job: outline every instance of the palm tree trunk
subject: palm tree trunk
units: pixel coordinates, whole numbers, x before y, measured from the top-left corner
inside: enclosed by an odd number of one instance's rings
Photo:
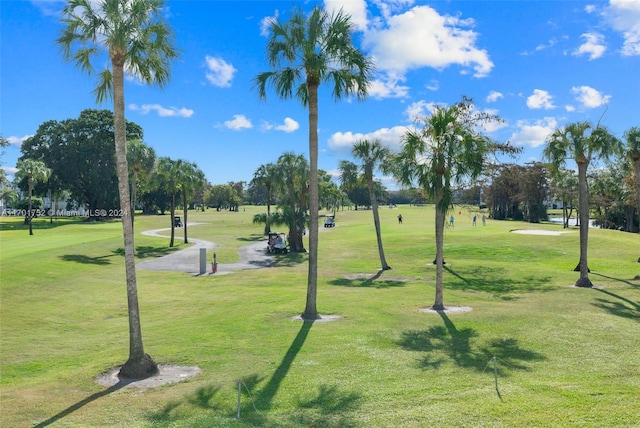
[[[317,166],[318,164],[318,136],[317,132],[318,120],[318,83],[308,83],[309,129],[309,152],[310,162],[309,185],[309,216],[310,220],[309,233],[309,254],[308,277],[306,304],[305,309],[302,315],[303,319],[319,319],[316,305],[317,287],[318,259],[318,213],[319,199],[318,176]]]
[[[33,183],[32,185],[33,179],[30,178],[29,180],[28,203],[28,207],[27,216],[29,224],[29,235],[33,235],[32,224],[32,201]]]
[[[436,281],[435,300],[432,309],[437,310],[443,310],[445,309],[443,301],[443,269],[444,259],[443,254],[444,232],[444,225],[446,212],[444,207],[439,206],[440,202],[442,199],[442,190],[440,190],[435,202],[436,202],[435,214],[436,218],[435,224],[436,246]]]
[[[638,159],[634,158],[634,166],[636,175],[637,197],[637,202],[638,206],[637,207],[639,220],[638,227],[638,232],[640,237],[640,157],[636,158]],[[637,261],[640,263],[640,256]]]
[[[589,204],[586,171],[587,171],[588,163],[582,162],[578,162],[579,194],[579,214],[580,224],[579,228],[580,232],[580,256],[579,265],[580,277],[574,286],[581,287],[592,287],[593,285],[588,276],[587,252],[588,246],[589,211]]]
[[[114,122],[115,144],[117,166],[118,184],[121,207],[125,257],[125,264],[129,319],[129,331],[130,343],[129,358],[120,370],[120,376],[127,378],[146,378],[159,372],[156,364],[149,356],[144,353],[140,323],[136,278],[134,251],[133,223],[131,213],[127,160],[126,159],[126,133],[124,111],[124,85],[123,66],[113,63],[114,100]]]
[[[171,229],[170,242],[169,247],[173,247],[174,245],[175,231],[174,217],[175,219],[175,191],[171,196],[170,209],[171,225]]]
[[[382,241],[381,234],[377,200],[374,192],[372,172],[371,173],[367,172],[367,178],[369,193],[372,209],[377,239],[377,243],[378,247],[382,270],[390,270],[391,268],[387,263],[385,258]]]
[[[131,191],[131,221],[133,226],[135,219],[136,194],[137,182],[137,178],[138,174],[136,170],[134,168],[133,173]]]

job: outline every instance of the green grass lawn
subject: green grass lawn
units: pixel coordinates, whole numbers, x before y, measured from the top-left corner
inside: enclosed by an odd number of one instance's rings
[[[640,422],[640,281],[632,279],[640,273],[638,235],[606,230],[589,231],[589,265],[595,289],[575,289],[579,233],[575,228],[559,236],[522,235],[509,232],[514,229],[544,229],[563,231],[560,225],[491,221],[473,228],[469,211],[456,209],[455,229],[445,231],[444,301],[446,306],[470,306],[472,311],[437,315],[419,311],[433,304],[435,280],[433,207],[380,208],[386,258],[393,269],[375,277],[379,264],[371,211],[338,211],[335,228],[320,232],[318,295],[319,312],[343,316],[339,321],[308,323],[290,320],[305,308],[307,255],[280,255],[274,268],[236,272],[228,275],[192,276],[184,273],[137,271],[144,349],[159,363],[199,366],[203,374],[188,381],[144,391],[128,388],[110,391],[94,382],[97,375],[126,361],[128,354],[128,326],[121,225],[117,222],[88,224],[70,219],[36,219],[33,237],[17,218],[0,218],[0,427],[56,426],[61,427],[399,427],[449,426],[633,427]],[[264,208],[248,207],[237,212],[189,212],[189,236],[217,242],[218,263],[236,262],[238,247],[261,238],[262,226],[252,224],[252,216]],[[170,226],[168,216],[136,216],[136,248],[140,260],[169,253],[168,239],[143,236],[140,231]],[[238,380],[242,381],[241,418],[237,421]],[[181,228],[176,231],[177,249],[184,248]]]

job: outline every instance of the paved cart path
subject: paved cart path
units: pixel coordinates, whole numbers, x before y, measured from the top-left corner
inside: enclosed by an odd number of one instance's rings
[[[207,274],[211,273],[211,250],[218,247],[217,243],[189,237],[189,242],[194,245],[161,257],[140,262],[136,265],[138,269],[156,271],[174,271],[191,273],[195,275],[199,274],[200,264],[200,248],[207,248]],[[230,273],[234,271],[269,267],[274,263],[274,259],[266,253],[266,241],[260,241],[239,247],[240,262],[225,264],[218,263],[217,275]],[[170,238],[170,228],[164,228],[145,231],[141,234],[155,237]],[[182,239],[184,235],[176,233],[175,239]],[[193,226],[200,223],[189,223],[188,227]],[[175,229],[181,232],[180,228]]]

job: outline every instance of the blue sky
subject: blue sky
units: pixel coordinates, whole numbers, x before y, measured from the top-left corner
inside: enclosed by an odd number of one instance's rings
[[[167,1],[165,14],[182,55],[173,63],[171,81],[165,89],[143,86],[131,78],[125,85],[126,118],[144,127],[145,141],[159,155],[196,162],[212,184],[249,180],[260,164],[273,162],[285,151],[308,154],[308,112],[295,100],[280,100],[272,90],[262,102],[252,84],[257,73],[270,70],[265,60],[266,22],[275,17],[286,21],[294,4],[307,10],[319,3],[332,10],[342,7],[351,14],[357,30],[354,34],[356,45],[374,60],[377,69],[366,102],[349,99],[333,102],[328,86],[320,89],[319,120],[319,167],[335,174],[340,159],[350,159],[350,145],[359,138],[377,138],[394,149],[416,114],[427,114],[434,104],[453,104],[465,95],[474,99],[476,108],[500,115],[507,122],[486,131],[494,139],[523,147],[518,163],[539,160],[546,136],[557,127],[576,121],[600,121],[619,137],[632,126],[640,126],[640,0],[582,1],[466,1],[358,0],[317,3],[288,1]],[[111,103],[97,104],[92,92],[97,80],[63,61],[55,42],[62,28],[59,13],[64,1],[0,1],[0,65],[0,133],[12,143],[3,156],[3,167],[11,176],[18,156],[20,143],[46,121],[74,118],[85,108],[113,109]],[[395,188],[390,178],[378,175],[388,187]]]

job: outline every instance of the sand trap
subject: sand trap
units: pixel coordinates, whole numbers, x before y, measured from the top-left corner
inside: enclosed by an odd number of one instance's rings
[[[573,233],[570,231],[556,231],[536,229],[514,229],[516,230],[512,230],[509,232],[520,234],[535,235],[558,236],[559,236],[566,233]]]

